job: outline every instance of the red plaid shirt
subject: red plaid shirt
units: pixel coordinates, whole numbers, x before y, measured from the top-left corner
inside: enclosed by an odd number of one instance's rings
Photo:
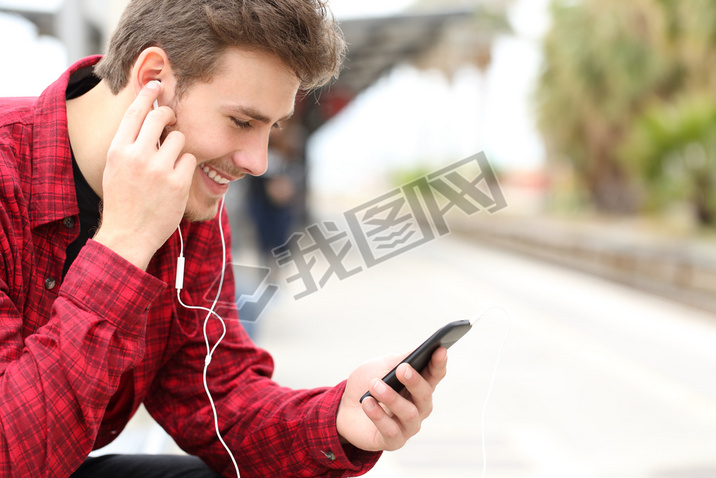
[[[157,252],[145,273],[90,239],[61,281],[66,248],[79,235],[78,214],[66,120],[65,93],[71,74],[96,63],[97,57],[81,60],[37,98],[0,99],[0,476],[33,477],[61,477],[70,475],[92,451],[114,440],[141,403],[186,452],[197,455],[226,476],[234,475],[233,466],[215,434],[211,410],[201,383],[206,350],[202,330],[204,313],[183,309],[178,303],[173,285],[180,242],[177,233]],[[270,379],[274,365],[268,353],[255,347],[240,325],[235,306],[217,310],[225,318],[229,331],[209,366],[209,381],[225,439],[237,458],[242,476],[354,476],[368,471],[379,455],[353,449],[347,457],[337,437],[335,416],[345,383],[332,388],[295,391],[280,387]],[[225,213],[219,219],[201,223],[183,223],[186,267],[182,300],[192,305],[206,305],[222,264],[218,220],[229,230]],[[233,304],[234,283],[229,266],[220,302]],[[213,344],[220,332],[218,321],[211,320],[210,335]]]

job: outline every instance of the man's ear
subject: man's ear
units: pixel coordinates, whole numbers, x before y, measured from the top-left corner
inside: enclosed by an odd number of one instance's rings
[[[174,83],[174,77],[168,57],[163,49],[156,47],[149,47],[141,52],[134,64],[131,72],[130,83],[136,96],[148,82],[157,80],[161,82],[163,86],[162,91],[163,96],[167,90],[167,86],[171,87]]]

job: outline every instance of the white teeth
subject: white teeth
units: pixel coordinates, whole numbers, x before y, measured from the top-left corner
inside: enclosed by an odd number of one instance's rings
[[[205,165],[201,165],[201,169],[204,171],[207,176],[219,184],[225,185],[230,183],[231,181],[221,176],[214,170]]]

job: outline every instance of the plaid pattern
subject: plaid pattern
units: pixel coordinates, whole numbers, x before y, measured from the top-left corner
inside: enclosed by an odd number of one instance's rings
[[[211,410],[201,382],[206,349],[202,331],[204,314],[181,308],[173,288],[179,244],[177,233],[153,257],[146,274],[91,239],[61,281],[66,247],[79,233],[64,96],[71,73],[92,66],[99,57],[81,60],[38,98],[0,99],[0,476],[62,477],[71,474],[93,450],[114,440],[141,402],[186,452],[197,455],[226,476],[234,475],[230,459],[214,434]],[[236,307],[224,307],[216,311],[225,318],[229,331],[209,367],[209,382],[219,413],[224,437],[237,458],[243,476],[354,476],[370,470],[380,455],[353,449],[348,456],[339,443],[334,419],[345,383],[330,388],[294,391],[279,386],[270,379],[274,365],[270,356],[253,345],[238,321]],[[227,215],[202,223],[184,224],[186,268],[182,299],[192,305],[205,305],[222,263],[218,221],[229,231]],[[220,304],[234,304],[234,280],[229,266]],[[215,342],[221,331],[217,320],[210,321],[209,338]]]

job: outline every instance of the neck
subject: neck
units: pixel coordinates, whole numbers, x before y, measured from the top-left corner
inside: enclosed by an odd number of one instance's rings
[[[102,179],[109,147],[118,129],[124,115],[132,100],[127,94],[130,89],[126,88],[117,95],[113,95],[103,79],[95,88],[85,94],[67,102],[67,112],[69,139],[76,160],[80,170],[90,186],[98,196],[102,199]]]

